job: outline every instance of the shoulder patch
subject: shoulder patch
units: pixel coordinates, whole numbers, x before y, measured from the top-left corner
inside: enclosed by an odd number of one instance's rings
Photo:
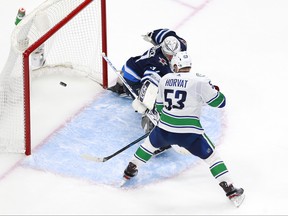
[[[160,62],[163,66],[168,65],[166,60],[163,58],[159,57],[159,64]]]

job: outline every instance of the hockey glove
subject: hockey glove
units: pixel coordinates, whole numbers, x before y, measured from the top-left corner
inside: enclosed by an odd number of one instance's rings
[[[218,91],[220,91],[220,88],[216,85],[214,85],[214,88]]]
[[[148,42],[152,43],[154,46],[157,45],[152,39],[152,36],[153,32],[148,32],[146,35],[142,35],[143,39]]]

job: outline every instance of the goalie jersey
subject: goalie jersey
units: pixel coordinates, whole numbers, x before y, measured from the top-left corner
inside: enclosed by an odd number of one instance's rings
[[[161,46],[154,46],[148,50],[142,55],[129,58],[126,63],[122,68],[122,70],[124,73],[123,77],[127,80],[133,83],[142,83],[146,80],[148,79],[157,86],[159,81],[161,77],[168,73],[172,72],[169,65],[169,62],[164,55],[161,50]]]
[[[225,96],[219,91],[217,91],[211,83],[210,79],[202,75],[190,72],[186,73],[170,73],[161,78],[159,85],[159,89],[156,101],[156,108],[160,115],[160,120],[157,126],[167,131],[178,133],[190,133],[203,134],[204,132],[200,122],[201,109],[203,105],[208,105],[212,107],[221,108],[225,106]]]
[[[162,52],[160,44],[169,36],[173,36],[177,38],[180,43],[180,51],[187,51],[187,45],[185,40],[177,35],[174,31],[167,29],[157,29],[151,32],[144,36],[149,37],[149,41],[155,46],[148,50],[142,55],[129,58],[122,68],[124,78],[133,89],[136,93],[137,91],[146,80],[148,80],[158,86],[158,83],[161,77],[168,73],[172,72],[170,68],[169,61]]]

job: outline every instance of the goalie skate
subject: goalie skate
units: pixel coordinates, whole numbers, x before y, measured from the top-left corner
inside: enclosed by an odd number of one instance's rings
[[[108,88],[108,90],[109,90],[116,93],[120,95],[126,93],[125,89],[123,85],[123,84],[116,83],[115,85]]]

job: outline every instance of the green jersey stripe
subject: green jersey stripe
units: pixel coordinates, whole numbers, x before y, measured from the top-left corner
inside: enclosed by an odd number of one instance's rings
[[[166,123],[170,125],[179,126],[194,126],[198,128],[202,128],[202,126],[199,119],[198,118],[188,117],[178,116],[180,117],[174,116],[170,116],[165,113],[162,112],[161,117],[160,116],[161,121]]]
[[[217,107],[222,104],[225,99],[224,95],[220,92],[219,92],[218,96],[213,100],[210,102],[209,101],[209,105],[213,107]]]

